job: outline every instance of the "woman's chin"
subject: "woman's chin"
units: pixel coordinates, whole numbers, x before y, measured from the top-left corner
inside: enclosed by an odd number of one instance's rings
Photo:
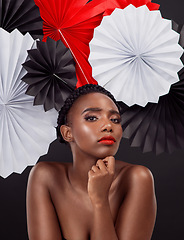
[[[107,149],[109,150],[96,152],[95,157],[98,159],[103,159],[109,156],[113,156],[118,152],[113,149]]]

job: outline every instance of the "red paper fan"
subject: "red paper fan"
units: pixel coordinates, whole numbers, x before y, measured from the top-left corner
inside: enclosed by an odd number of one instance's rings
[[[131,4],[135,6],[135,7],[139,7],[143,5],[146,5],[149,9],[150,11],[154,10],[158,10],[160,5],[155,3],[152,3],[151,0],[107,0],[106,12],[105,10],[104,15],[104,16],[109,15],[113,12],[115,8],[119,8],[123,9],[129,5]]]
[[[94,0],[88,3],[87,4],[88,0],[82,0],[78,1],[74,0],[35,0],[35,4],[39,7],[41,16],[44,22],[43,24],[44,40],[45,42],[48,36],[56,41],[60,39],[62,40],[66,47],[70,48],[70,50],[73,55],[76,62],[76,71],[78,80],[77,87],[84,85],[88,83],[97,84],[97,83],[92,77],[92,70],[90,64],[88,63],[89,49],[89,43],[93,36],[93,32],[94,28],[98,26],[102,19],[105,8],[106,0]]]

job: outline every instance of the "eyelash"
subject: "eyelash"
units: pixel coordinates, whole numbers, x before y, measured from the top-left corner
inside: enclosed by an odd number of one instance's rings
[[[95,116],[92,115],[91,116],[87,116],[85,118],[86,121],[92,121],[93,122],[93,121],[96,121],[94,119],[92,120],[92,118],[96,118],[96,119],[99,119]],[[113,123],[118,124],[121,122],[121,119],[120,118],[113,118],[111,120]],[[91,119],[91,120],[90,120]]]

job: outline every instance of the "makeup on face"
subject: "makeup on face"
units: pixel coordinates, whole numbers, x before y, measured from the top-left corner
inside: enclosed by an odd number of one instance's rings
[[[86,120],[87,121],[93,122],[98,121],[98,119],[102,118],[101,116],[103,113],[104,109],[103,109],[96,107],[91,107],[83,110],[82,114],[87,114],[83,116]],[[119,124],[121,122],[121,118],[119,112],[113,109],[111,109],[106,113],[107,117],[111,123],[109,124]],[[116,141],[114,137],[112,135],[105,133],[105,136],[103,133],[103,135],[98,141],[99,144],[105,145],[109,146],[114,144]]]
[[[108,145],[112,145],[116,142],[115,138],[110,135],[108,135],[103,137],[97,142]]]
[[[87,108],[80,114],[83,115],[84,113],[88,113],[85,115],[85,119],[87,120],[94,121],[98,119],[98,112],[99,113],[104,111],[103,109],[95,107],[91,108]],[[111,109],[109,110],[108,111],[108,116],[112,118],[109,119],[114,123],[118,123],[117,124],[121,122],[121,117],[118,111],[114,110],[115,109]],[[97,114],[95,114],[96,112]]]
[[[71,118],[73,122],[71,128],[72,134],[74,139],[72,144],[80,153],[92,156],[96,158],[103,158],[110,155],[113,155],[117,152],[122,135],[121,118],[120,114],[117,107],[113,101],[107,96],[103,94],[99,93],[90,93],[90,94],[82,96],[78,99],[73,108],[71,112]]]

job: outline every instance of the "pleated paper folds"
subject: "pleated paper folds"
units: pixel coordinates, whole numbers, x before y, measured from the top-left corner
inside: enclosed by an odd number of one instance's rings
[[[57,113],[56,110],[45,112],[42,106],[33,106],[33,102],[34,98],[25,94],[27,86],[21,79],[27,71],[22,67],[22,63],[28,58],[27,50],[35,48],[35,43],[31,36],[27,33],[24,37],[17,29],[10,33],[0,28],[0,85],[0,161],[0,175],[4,178],[14,172],[21,173],[27,166],[35,164],[39,157],[47,153],[49,145],[56,137],[55,129],[57,117]]]
[[[122,101],[129,106],[136,104],[144,106],[149,102],[157,103],[160,95],[161,96],[168,93],[171,85],[179,80],[177,72],[183,67],[183,65],[180,58],[183,53],[183,48],[178,44],[179,34],[172,30],[172,25],[170,20],[163,19],[159,11],[150,11],[145,5],[137,8],[132,5],[130,5],[124,9],[115,9],[110,16],[105,16],[99,26],[94,31],[94,36],[90,43],[90,52],[89,61],[92,67],[92,75],[97,80],[98,84],[104,87],[113,93],[117,100]]]
[[[176,150],[184,147],[184,67],[178,74],[180,80],[174,84],[172,84],[169,93],[165,95],[160,97],[158,103],[149,103],[144,107],[139,106],[135,105],[131,107],[126,106],[123,102],[120,103],[122,108],[122,117],[123,137],[129,139],[131,146],[140,147],[143,152],[149,152],[151,151],[158,155],[164,152],[171,153]],[[179,44],[184,47],[184,25],[179,25],[172,20],[172,28],[179,33]],[[182,60],[183,62],[183,55]]]
[[[43,26],[43,22],[40,16],[39,9],[36,5],[35,6],[34,0],[0,0],[0,27],[4,28],[6,31],[10,32],[17,28],[21,33],[25,34],[28,32],[32,35],[43,35],[43,29],[42,31]]]
[[[28,50],[28,54],[31,60],[26,61],[23,65],[28,73],[21,79],[29,85],[26,94],[33,96],[35,96],[34,105],[39,105],[43,104],[45,111],[55,108],[58,112],[60,110],[66,99],[76,87],[77,79],[75,69],[75,63],[69,49],[65,47],[62,41],[55,41],[49,38],[48,37],[47,42],[43,42],[37,41],[37,49]]]

